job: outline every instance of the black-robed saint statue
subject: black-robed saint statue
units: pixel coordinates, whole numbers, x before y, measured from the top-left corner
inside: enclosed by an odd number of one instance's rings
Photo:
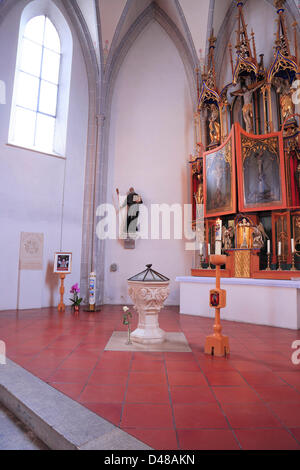
[[[126,228],[127,234],[135,234],[138,230],[137,224],[138,224],[139,209],[139,205],[143,203],[141,196],[136,193],[133,187],[131,187],[128,192],[127,197],[125,202],[121,208],[127,206],[127,215]],[[119,196],[119,191],[117,188],[117,193]]]

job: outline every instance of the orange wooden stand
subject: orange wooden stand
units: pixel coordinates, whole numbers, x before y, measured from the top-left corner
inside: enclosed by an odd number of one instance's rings
[[[220,320],[220,309],[226,306],[226,293],[220,289],[220,277],[221,265],[226,264],[227,257],[224,255],[210,255],[210,262],[216,266],[216,289],[212,290],[220,293],[220,302],[219,306],[215,308],[215,313],[214,334],[206,337],[205,348],[205,354],[207,354],[222,357],[228,355],[230,351],[229,346],[229,341],[228,337],[221,334],[222,328]]]
[[[60,302],[58,306],[58,311],[64,312],[65,310],[65,305],[63,301],[64,293],[65,290],[64,285],[64,280],[66,276],[65,274],[60,274],[61,285],[60,286]]]

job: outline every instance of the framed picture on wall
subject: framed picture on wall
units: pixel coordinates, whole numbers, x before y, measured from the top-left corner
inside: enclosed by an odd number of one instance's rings
[[[225,142],[219,147],[204,153],[203,161],[204,203],[204,213],[205,217],[210,217],[236,213],[236,181],[235,158],[235,147],[234,132],[233,128]]]
[[[241,128],[239,124],[235,124],[236,130],[236,152],[238,176],[239,210],[243,212],[269,210],[286,208],[286,192],[285,179],[284,156],[283,139],[282,132],[278,132],[265,135],[256,135],[247,133]]]
[[[72,265],[72,253],[68,252],[57,252],[55,253],[54,262],[54,273],[70,274],[71,273]]]

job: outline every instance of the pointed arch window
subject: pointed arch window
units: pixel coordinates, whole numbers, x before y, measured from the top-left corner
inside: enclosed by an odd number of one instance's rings
[[[39,15],[30,19],[26,24],[19,42],[19,46],[16,71],[9,141],[14,144],[50,153],[55,152],[55,134],[61,62],[61,43],[59,35],[51,20],[45,15]]]

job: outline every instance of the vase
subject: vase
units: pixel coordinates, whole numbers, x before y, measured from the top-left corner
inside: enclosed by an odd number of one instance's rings
[[[76,305],[74,307],[74,311],[77,315],[79,312],[79,307],[80,306]]]

